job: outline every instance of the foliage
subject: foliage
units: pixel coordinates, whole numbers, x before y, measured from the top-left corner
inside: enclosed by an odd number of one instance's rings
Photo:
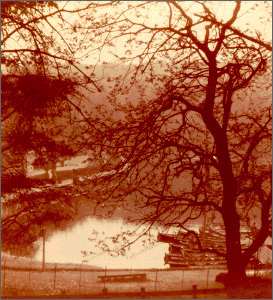
[[[42,228],[47,230],[47,236],[50,236],[54,230],[59,229],[72,219],[76,213],[71,194],[66,191],[48,190],[42,191],[21,193],[20,197],[13,197],[15,198],[5,203],[5,215],[2,222],[2,233],[4,237],[2,241],[2,246],[4,251],[11,251],[22,255],[22,252],[34,251],[34,242],[38,240],[41,235]],[[32,190],[28,186],[28,191]]]
[[[1,14],[2,24],[1,28],[2,40],[2,53],[1,62],[4,72],[11,74],[42,74],[45,76],[54,76],[60,79],[64,77],[70,78],[74,76],[79,84],[90,83],[97,89],[99,89],[97,85],[90,74],[85,73],[79,66],[74,54],[79,48],[82,41],[81,39],[77,42],[64,37],[73,31],[73,25],[68,22],[70,16],[77,15],[88,8],[91,4],[80,5],[80,7],[75,9],[65,8],[69,3],[59,3],[52,1],[27,2],[1,1]]]
[[[3,143],[2,150],[5,154],[3,171],[11,173],[25,173],[25,155],[30,150],[34,150],[41,160],[41,151],[45,159],[45,150],[47,151],[46,160],[51,161],[62,155],[70,155],[76,151],[75,146],[73,150],[69,140],[78,135],[80,130],[74,130],[73,126],[67,127],[81,115],[76,113],[78,101],[81,97],[79,90],[79,86],[91,87],[89,83],[97,89],[99,89],[91,77],[78,67],[73,48],[80,46],[61,36],[66,32],[70,32],[72,25],[65,21],[70,15],[77,14],[88,7],[83,6],[78,9],[67,9],[65,4],[60,4],[50,1],[28,2],[1,1],[1,15],[2,21],[1,32],[2,52],[1,63],[4,75],[2,77],[3,88],[2,93],[2,115]]]
[[[3,85],[2,94],[2,151],[3,155],[2,168],[2,192],[16,198],[9,203],[15,212],[5,206],[2,221],[3,244],[5,249],[15,243],[20,248],[28,246],[32,249],[33,243],[39,236],[39,222],[56,222],[73,218],[73,214],[62,207],[62,200],[69,200],[69,196],[61,195],[57,192],[33,193],[33,188],[50,182],[26,178],[26,171],[27,165],[26,156],[29,151],[35,152],[36,165],[46,168],[55,168],[57,159],[73,155],[82,148],[82,130],[80,124],[84,115],[77,106],[83,99],[79,88],[85,88],[89,91],[99,90],[91,72],[87,73],[81,69],[74,54],[80,47],[81,39],[77,41],[69,39],[74,25],[69,23],[69,18],[88,8],[90,4],[80,4],[78,8],[69,9],[69,3],[59,3],[51,1],[1,1],[1,65],[3,72],[2,81]],[[58,205],[53,204],[54,199],[59,199]]]

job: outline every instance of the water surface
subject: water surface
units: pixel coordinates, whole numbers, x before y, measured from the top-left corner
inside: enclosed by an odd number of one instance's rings
[[[132,245],[130,250],[128,250],[125,256],[120,256],[114,257],[107,253],[103,253],[96,247],[97,241],[90,241],[88,238],[93,236],[92,232],[97,231],[100,239],[114,235],[124,230],[132,230],[136,228],[136,225],[132,225],[124,224],[122,220],[101,220],[90,217],[82,222],[75,225],[71,228],[65,231],[58,231],[45,241],[45,252],[46,262],[63,263],[82,263],[105,268],[164,268],[169,266],[164,265],[164,256],[168,249],[168,245],[163,243],[156,243],[153,247],[152,245],[142,246],[142,241],[138,241]],[[39,249],[34,258],[36,260],[42,260],[42,241],[40,241]],[[84,256],[82,251],[91,251],[99,254],[95,255],[95,254]],[[153,232],[156,237],[157,232],[156,230]]]

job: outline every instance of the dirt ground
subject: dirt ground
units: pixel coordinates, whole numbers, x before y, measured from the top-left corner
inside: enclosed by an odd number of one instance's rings
[[[138,282],[102,282],[98,276],[105,275],[105,270],[86,270],[78,271],[53,269],[44,271],[31,269],[27,270],[9,269],[3,270],[1,275],[2,297],[59,297],[63,298],[94,297],[119,297],[117,298],[126,297],[134,298],[138,296],[147,297],[163,297],[196,298],[221,299],[230,297],[233,298],[247,298],[271,298],[272,290],[270,270],[259,274],[264,277],[264,280],[257,282],[251,281],[248,287],[242,288],[235,291],[224,291],[224,287],[221,283],[215,282],[216,275],[224,271],[224,269],[216,269],[174,270],[165,269],[157,270],[107,270],[107,275],[124,274],[145,273],[147,280]],[[196,286],[196,291],[192,290],[194,285]]]

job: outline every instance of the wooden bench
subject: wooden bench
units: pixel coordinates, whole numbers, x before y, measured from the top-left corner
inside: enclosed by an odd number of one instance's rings
[[[146,275],[145,273],[141,273],[139,274],[128,274],[116,275],[112,275],[98,276],[99,280],[103,282],[122,282],[139,281],[145,281],[147,280]]]

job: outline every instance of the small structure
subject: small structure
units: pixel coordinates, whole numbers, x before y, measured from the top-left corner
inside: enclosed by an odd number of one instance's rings
[[[219,225],[215,226],[211,225],[202,228],[199,233],[193,231],[185,232],[181,232],[177,234],[169,234],[159,233],[157,238],[159,242],[169,243],[169,251],[164,257],[165,264],[169,264],[170,268],[197,266],[221,265],[226,264],[225,253],[226,246],[225,245],[225,233],[223,228]],[[262,247],[258,251],[256,256],[251,258],[251,262],[255,264],[259,263],[266,264],[272,264],[272,238],[268,238]],[[241,236],[241,244],[243,249],[248,247],[251,242],[251,234],[248,228],[242,227]]]
[[[208,249],[212,249],[211,244],[204,240],[204,236],[201,238],[202,234],[198,234],[193,232],[187,233],[181,233],[177,235],[166,234],[158,233],[158,241],[162,242],[169,243],[169,253],[166,254],[164,260],[165,260],[165,264],[169,264],[170,268],[186,267],[193,266],[216,265],[220,265],[225,264],[225,257],[216,254]],[[220,240],[217,250],[222,253],[224,245]],[[201,244],[206,244],[207,251],[204,251],[200,248]]]

